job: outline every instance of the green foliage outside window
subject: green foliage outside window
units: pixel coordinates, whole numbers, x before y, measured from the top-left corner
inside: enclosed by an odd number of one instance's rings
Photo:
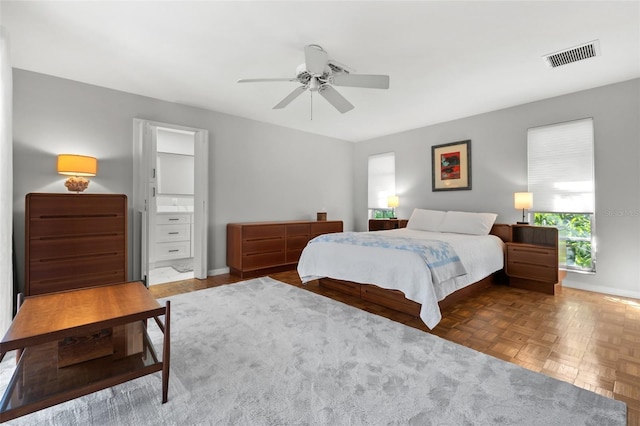
[[[560,264],[568,267],[593,271],[591,235],[591,214],[555,213],[534,213],[534,224],[542,226],[550,226],[558,228],[559,232],[559,240]]]
[[[376,219],[389,218],[394,218],[393,210],[391,209],[372,209],[372,218]]]

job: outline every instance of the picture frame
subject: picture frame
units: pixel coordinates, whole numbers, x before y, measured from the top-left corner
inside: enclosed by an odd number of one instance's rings
[[[472,186],[471,149],[471,139],[461,141],[438,145],[431,146],[432,168],[432,192],[442,191],[465,190],[471,190]]]

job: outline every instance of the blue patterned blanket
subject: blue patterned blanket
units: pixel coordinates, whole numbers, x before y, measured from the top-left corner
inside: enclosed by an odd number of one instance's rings
[[[419,254],[431,272],[433,283],[436,284],[458,276],[465,275],[467,272],[460,259],[449,243],[437,240],[415,240],[410,238],[394,237],[384,236],[376,233],[354,232],[342,232],[344,233],[323,234],[311,240],[309,244],[322,242],[354,245],[411,251]]]

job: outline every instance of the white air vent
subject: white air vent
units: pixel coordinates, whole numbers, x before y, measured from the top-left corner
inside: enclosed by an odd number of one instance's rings
[[[595,40],[584,44],[560,51],[543,56],[544,61],[549,67],[553,68],[590,58],[601,55],[600,54],[599,40]]]

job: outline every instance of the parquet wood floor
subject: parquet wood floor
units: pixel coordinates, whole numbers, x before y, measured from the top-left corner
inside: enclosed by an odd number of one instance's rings
[[[288,271],[269,275],[275,279],[317,293],[439,336],[446,339],[507,361],[592,391],[628,403],[628,426],[640,426],[640,300],[625,298],[566,288],[554,296],[503,286],[495,286],[477,296],[466,299],[444,310],[442,322],[433,330],[428,330],[421,320],[347,295],[320,287],[316,281],[302,286],[296,271]],[[177,294],[242,281],[237,277],[226,274],[210,277],[206,280],[189,280],[153,286],[149,289],[155,297],[167,297]]]

